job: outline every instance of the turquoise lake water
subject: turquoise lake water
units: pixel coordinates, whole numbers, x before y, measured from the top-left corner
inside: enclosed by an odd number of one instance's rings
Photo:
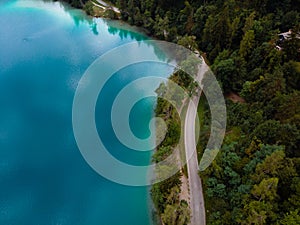
[[[21,0],[17,1],[0,0],[0,225],[152,225],[149,198],[149,187],[132,187],[124,186],[108,181],[92,170],[82,157],[77,147],[72,128],[72,102],[78,82],[91,63],[108,50],[126,43],[144,40],[148,38],[133,30],[125,24],[87,17],[79,10],[72,9],[58,2]],[[153,66],[146,63],[124,69],[111,78],[103,90],[96,109],[97,131],[114,156],[126,162],[138,165],[147,165],[152,157],[150,152],[139,153],[129,150],[119,142],[113,132],[110,122],[110,109],[114,98],[125,85],[142,76],[152,75],[159,72],[163,75],[167,68],[162,65]],[[146,99],[137,103],[132,112],[130,123],[133,132],[142,139],[149,135],[148,124],[153,114],[156,99]],[[140,70],[148,71],[146,73],[134,73]]]

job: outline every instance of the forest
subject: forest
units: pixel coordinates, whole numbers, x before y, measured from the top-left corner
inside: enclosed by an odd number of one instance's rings
[[[225,140],[222,148],[216,159],[208,169],[200,174],[204,184],[207,224],[278,224],[287,225],[300,224],[299,210],[300,206],[300,95],[300,42],[299,38],[300,22],[300,1],[282,0],[256,0],[252,1],[222,0],[191,1],[169,0],[147,0],[143,1],[133,0],[119,0],[113,1],[122,11],[122,19],[132,24],[146,28],[153,37],[181,44],[192,50],[199,49],[206,58],[207,62],[215,74],[227,98],[228,123]],[[201,131],[199,149],[199,156],[203,151],[209,132],[209,123],[205,122]],[[289,38],[280,43],[281,49],[275,48],[279,43],[279,33],[291,31]],[[209,118],[209,107],[203,100],[204,118]],[[157,205],[162,211],[166,201],[162,201],[161,205]],[[229,96],[239,96],[236,101]]]
[[[111,0],[121,11],[121,19],[131,24],[145,28],[152,37],[180,44],[192,50],[198,49],[205,58],[218,80],[226,97],[228,118],[225,140],[221,150],[212,165],[203,172],[199,173],[203,181],[208,224],[215,225],[253,224],[296,225],[300,224],[300,109],[300,0],[191,0],[187,1],[179,0]],[[153,192],[159,193],[154,201],[161,215],[166,215],[171,194],[178,192],[179,180],[178,176],[155,187]],[[203,153],[209,134],[209,107],[202,95],[201,105],[204,121],[198,146],[199,156]],[[184,202],[179,202],[174,220],[165,220],[165,224],[179,224],[181,210],[185,210]],[[279,33],[289,32],[289,37],[283,40],[279,38]],[[167,153],[171,148],[165,147],[162,154]],[[181,224],[187,224],[186,217]]]

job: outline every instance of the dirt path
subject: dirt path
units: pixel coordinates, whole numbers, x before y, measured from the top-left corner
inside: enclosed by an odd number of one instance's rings
[[[188,185],[188,181],[187,177],[183,174],[183,176],[181,178],[182,185],[181,186],[181,191],[179,195],[179,199],[182,200],[184,200],[188,202],[190,206],[190,198]]]
[[[225,96],[225,97],[229,99],[235,103],[245,103],[245,99],[244,99],[238,95],[232,92],[230,92],[230,93]]]

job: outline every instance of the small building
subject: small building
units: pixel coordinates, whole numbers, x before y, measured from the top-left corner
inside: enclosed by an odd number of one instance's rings
[[[292,38],[293,31],[292,30],[288,30],[290,31],[278,34],[279,39],[276,42],[276,48],[277,50],[281,50],[283,49],[282,44],[283,46],[284,41],[288,40]],[[296,36],[294,36],[298,39],[300,39],[300,33],[296,33]]]

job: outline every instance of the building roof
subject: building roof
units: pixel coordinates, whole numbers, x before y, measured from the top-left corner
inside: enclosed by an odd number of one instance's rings
[[[278,34],[279,37],[285,39],[290,39],[292,35],[292,30],[288,30],[290,31]],[[296,38],[300,39],[300,34],[298,33],[296,33]]]

